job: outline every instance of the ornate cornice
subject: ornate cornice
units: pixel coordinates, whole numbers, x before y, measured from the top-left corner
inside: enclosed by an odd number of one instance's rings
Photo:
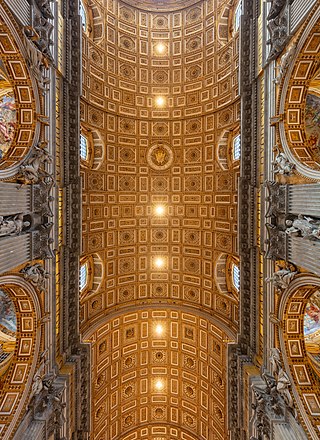
[[[66,20],[65,57],[66,75],[63,79],[63,146],[63,175],[62,179],[64,198],[64,246],[62,246],[62,280],[64,288],[63,323],[62,339],[63,349],[67,356],[67,362],[75,364],[75,406],[76,438],[80,440],[88,437],[90,418],[90,402],[89,387],[90,375],[88,346],[80,343],[79,326],[79,265],[81,250],[81,194],[79,144],[80,128],[80,115],[79,111],[81,74],[81,27],[78,0],[64,1],[63,14],[69,19]]]
[[[257,333],[256,328],[257,262],[257,249],[255,245],[256,202],[255,196],[258,183],[256,166],[258,153],[257,144],[257,115],[258,111],[256,69],[256,47],[255,49],[257,3],[250,0],[243,0],[243,13],[240,31],[240,82],[241,104],[241,175],[239,185],[239,247],[241,280],[240,287],[240,327],[239,342],[237,346],[231,346],[229,353],[229,426],[232,439],[243,438],[243,393],[241,377],[242,364],[251,364],[251,355],[255,353]]]

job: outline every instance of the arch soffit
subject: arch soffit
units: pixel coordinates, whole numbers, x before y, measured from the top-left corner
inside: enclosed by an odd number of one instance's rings
[[[96,253],[89,255],[85,256],[80,259],[80,265],[87,264],[87,273],[88,279],[86,285],[84,289],[81,293],[81,302],[87,299],[99,291],[104,279],[104,266],[103,261],[101,257],[98,253]]]
[[[284,292],[281,298],[278,311],[278,317],[283,323],[283,327],[279,327],[279,333],[278,333],[280,349],[283,359],[285,370],[292,384],[292,392],[295,399],[296,405],[306,429],[311,433],[313,439],[317,439],[319,435],[320,423],[320,403],[319,399],[320,393],[319,379],[315,379],[315,373],[311,365],[307,355],[304,339],[304,313],[306,305],[313,293],[320,288],[320,278],[314,275],[305,274],[301,274],[294,279],[290,284],[289,288]]]
[[[14,304],[17,320],[17,337],[13,359],[7,371],[2,389],[0,393],[0,431],[1,437],[5,440],[11,438],[12,433],[24,414],[25,408],[28,402],[33,378],[37,365],[41,340],[41,328],[38,324],[41,314],[41,308],[38,296],[34,288],[21,277],[13,275],[0,276],[0,288],[4,288],[9,295]]]
[[[298,39],[293,60],[289,66],[280,89],[277,115],[283,115],[283,119],[279,123],[279,132],[281,143],[289,160],[296,165],[296,169],[299,173],[308,178],[314,180],[320,180],[320,169],[305,146],[306,142],[306,135],[304,125],[304,119],[306,100],[309,84],[320,65],[320,57],[319,53],[320,45],[319,33],[320,27],[319,23],[320,11],[317,6],[310,14],[309,19],[306,23]]]
[[[140,407],[145,423],[166,426],[173,424],[176,430],[183,420],[184,428],[198,434],[216,429],[224,433],[223,410],[226,400],[226,369],[222,366],[226,363],[228,337],[223,330],[212,323],[207,316],[201,317],[192,311],[154,307],[134,310],[130,309],[124,314],[115,316],[92,333],[90,340],[92,344],[93,374],[93,427],[101,430],[102,424],[115,432],[122,423],[121,438],[128,434],[136,424],[138,411],[135,397],[137,389],[144,389],[151,397],[157,393],[154,388],[158,377],[163,378],[166,394],[179,395],[179,399],[175,399],[173,412],[165,410],[169,401],[152,399],[141,402]],[[191,398],[183,391],[189,383],[196,384],[196,374],[199,365],[203,365],[202,384],[208,383],[202,394],[206,394],[205,402],[210,401],[210,405],[204,404],[208,411],[208,418],[200,423],[200,412],[196,422],[194,413],[188,414],[187,404],[178,411],[181,399],[192,399],[197,408],[201,406],[195,385],[190,385],[193,389]],[[123,395],[123,407],[118,416],[119,420],[117,424],[106,413],[101,397],[112,384],[107,378],[120,369],[126,372],[122,381],[116,381],[113,388],[105,394],[110,398]],[[170,325],[165,325],[165,335],[170,332],[169,343],[166,337],[156,336],[153,329],[160,323],[164,322],[170,317]],[[153,411],[160,405],[164,417],[154,417]],[[176,388],[177,376],[184,379],[181,387]],[[153,357],[160,352],[161,361]],[[126,387],[130,388],[127,395]]]
[[[37,116],[42,114],[41,105],[37,82],[35,78],[30,72],[29,66],[26,61],[28,58],[28,53],[23,41],[24,36],[19,32],[9,10],[6,5],[0,3],[0,12],[3,20],[1,24],[0,57],[8,73],[14,94],[16,113],[16,127],[12,143],[5,158],[1,161],[0,168],[0,180],[12,178],[18,171],[21,163],[29,152],[32,145],[36,143],[40,133],[40,121],[38,121]]]
[[[230,340],[230,342],[235,340],[236,336],[236,328],[232,329],[229,323],[222,321],[219,315],[211,314],[189,306],[185,304],[182,306],[175,304],[161,304],[157,303],[155,304],[147,304],[130,306],[115,310],[111,312],[106,316],[98,317],[98,319],[91,323],[90,327],[83,331],[82,338],[83,342],[88,342],[92,334],[97,331],[104,325],[110,321],[127,313],[141,311],[142,309],[151,311],[155,309],[164,310],[169,310],[185,312],[195,316],[198,316],[209,321],[227,335]]]

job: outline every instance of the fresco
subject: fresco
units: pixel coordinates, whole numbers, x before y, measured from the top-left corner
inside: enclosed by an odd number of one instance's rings
[[[17,327],[16,324],[16,316],[14,306],[11,300],[7,294],[2,290],[0,290],[0,325],[5,328],[11,332],[16,332]]]
[[[312,153],[320,159],[320,71],[318,71],[311,81],[309,85],[308,93],[306,98],[305,117],[305,127],[309,149],[311,149]]]
[[[312,93],[308,93],[306,101],[305,116],[306,128],[306,132],[309,146],[313,151],[316,154],[320,157],[320,97]]]
[[[0,59],[0,160],[4,157],[12,143],[15,131],[16,125],[16,109],[13,91],[3,64]]]
[[[309,353],[315,354],[320,353],[320,291],[316,291],[312,296],[309,303],[307,304],[304,319],[304,333],[306,348]]]
[[[13,303],[9,297],[6,292],[0,289],[0,376],[3,376],[7,370],[11,362],[14,352],[16,341],[16,335],[15,335],[17,328],[16,315]]]

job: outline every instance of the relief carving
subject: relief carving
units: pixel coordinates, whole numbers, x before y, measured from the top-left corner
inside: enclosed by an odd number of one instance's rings
[[[296,418],[296,411],[294,407],[294,402],[290,392],[291,384],[290,380],[287,374],[282,367],[282,363],[280,357],[280,353],[279,349],[275,348],[270,348],[270,354],[271,370],[272,376],[275,380],[277,393],[282,397],[286,406],[292,413]]]
[[[286,259],[287,251],[287,234],[283,231],[279,229],[276,225],[270,223],[266,223],[266,229],[268,236],[265,242],[267,247],[266,254],[266,258],[274,260],[281,259]]]
[[[287,189],[285,185],[281,185],[274,181],[265,181],[264,185],[267,189],[269,195],[266,197],[266,201],[268,204],[267,211],[265,216],[266,218],[279,216],[285,213],[287,208],[287,196],[286,189]]]
[[[253,421],[255,429],[255,435],[258,437],[250,437],[253,439],[263,440],[272,438],[271,422],[276,420],[283,421],[286,419],[285,409],[291,412],[294,417],[297,415],[294,407],[294,403],[290,392],[291,384],[288,376],[283,369],[278,348],[270,348],[271,373],[265,371],[261,374],[264,384],[252,386],[254,402],[252,404],[252,408],[254,412],[254,417]]]
[[[320,220],[305,216],[299,214],[297,218],[293,220],[286,220],[287,230],[286,228],[286,233],[291,236],[300,237],[314,241],[315,240],[320,240]]]
[[[19,235],[30,227],[30,222],[28,221],[24,221],[24,215],[21,213],[14,216],[0,216],[0,236],[4,236]]]
[[[288,176],[290,176],[295,168],[295,165],[291,163],[287,157],[283,152],[279,152],[272,163],[273,167],[273,174],[278,174]]]
[[[280,84],[280,83],[284,76],[295,54],[296,50],[296,44],[293,44],[285,53],[285,54],[281,56],[280,62],[275,68],[277,75],[274,79],[273,82],[276,84]]]
[[[45,169],[45,164],[52,164],[52,157],[49,153],[46,148],[47,142],[43,141],[38,143],[38,145],[33,148],[31,156],[26,159],[24,163],[20,167],[19,172],[21,177],[25,180],[26,183],[36,183],[42,180],[48,179],[52,181],[52,177]]]
[[[278,270],[273,273],[272,277],[268,277],[264,280],[267,282],[272,282],[273,287],[275,287],[278,292],[281,292],[288,287],[293,278],[299,273],[293,265],[288,265],[284,268],[283,268],[278,265],[277,264]]]
[[[53,43],[51,36],[53,29],[53,25],[49,20],[54,19],[50,6],[50,0],[34,0],[33,17],[33,26],[24,26],[25,41],[24,43],[27,51],[29,67],[35,73],[42,89],[46,85],[46,80],[44,77],[43,68],[47,68],[54,62],[50,47]]]
[[[271,49],[268,57],[267,62],[274,60],[279,56],[285,47],[289,38],[288,5],[292,4],[294,0],[273,0],[271,8],[269,13],[267,17],[268,24],[267,26],[270,34],[270,38],[266,43],[271,45]]]
[[[23,273],[25,279],[30,282],[41,291],[45,290],[45,285],[46,281],[50,276],[45,270],[42,264],[37,263],[33,265],[28,265],[23,268],[20,272]]]

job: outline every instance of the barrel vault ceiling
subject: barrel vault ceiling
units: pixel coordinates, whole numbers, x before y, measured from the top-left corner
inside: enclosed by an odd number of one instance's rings
[[[146,440],[197,439],[225,439],[227,434],[226,415],[226,345],[235,338],[238,322],[238,294],[230,285],[232,262],[237,262],[237,184],[239,176],[239,163],[232,158],[232,140],[239,130],[240,104],[238,93],[238,35],[233,28],[235,4],[232,0],[185,1],[144,1],[138,4],[132,1],[92,0],[84,4],[88,22],[83,34],[83,76],[81,109],[82,131],[89,141],[88,159],[81,164],[83,200],[83,262],[88,264],[90,281],[81,298],[81,328],[84,341],[92,342],[92,439]],[[160,216],[154,211],[157,205],[163,205],[164,213]],[[158,258],[163,258],[160,268]]]

